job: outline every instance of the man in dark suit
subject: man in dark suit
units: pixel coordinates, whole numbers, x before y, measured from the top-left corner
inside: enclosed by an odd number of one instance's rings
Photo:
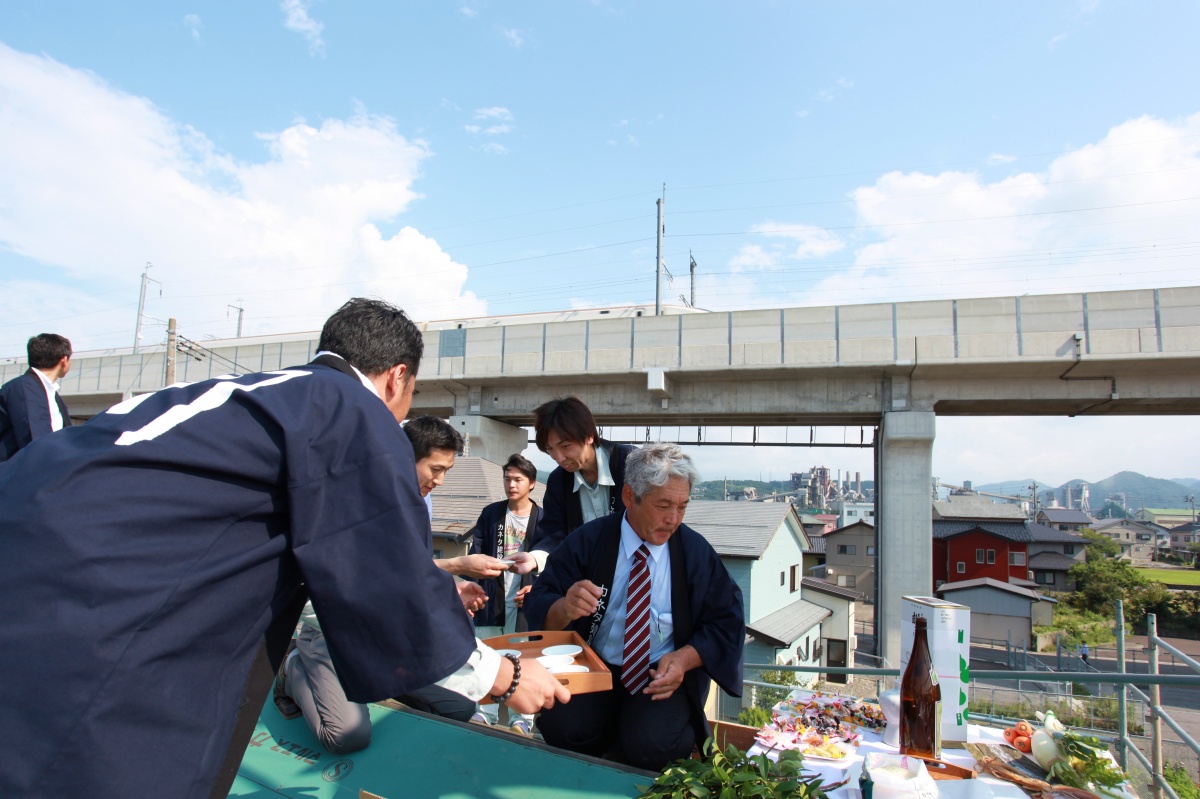
[[[0,387],[0,461],[6,461],[35,439],[72,425],[67,408],[58,391],[58,382],[70,370],[72,351],[70,341],[61,335],[45,333],[28,339],[27,350],[30,368],[23,374]]]
[[[550,555],[546,568],[523,603],[531,629],[576,631],[594,650],[614,676],[612,690],[575,696],[570,704],[543,711],[538,724],[545,741],[552,745],[658,772],[673,759],[685,758],[710,735],[703,707],[713,679],[730,695],[742,695],[742,652],[745,632],[741,592],[710,543],[682,522],[697,474],[691,460],[676,444],[648,444],[628,455],[622,498],[625,512],[600,518],[577,529]]]
[[[559,465],[547,478],[543,513],[534,539],[527,542],[527,548],[537,561],[539,569],[544,568],[545,559],[573,530],[590,521],[622,510],[620,499],[625,479],[625,460],[635,447],[610,442],[600,438],[594,418],[589,408],[578,397],[552,399],[535,409],[535,437],[537,448],[551,456]]]

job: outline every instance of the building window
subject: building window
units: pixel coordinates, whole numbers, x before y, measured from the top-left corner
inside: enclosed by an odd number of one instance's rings
[[[845,515],[848,517],[855,517],[858,515],[856,510],[846,510]]]
[[[841,587],[856,588],[856,575],[837,575],[837,585]]]
[[[790,578],[791,582],[789,591],[794,592],[799,589],[801,584],[800,569],[800,565],[792,565],[790,568]]]
[[[1026,565],[1026,553],[1023,552],[1009,551],[1009,566],[1022,566]]]
[[[837,554],[842,555],[856,555],[856,545],[837,545]]]
[[[985,549],[976,549],[976,563],[981,564],[985,563]]]
[[[876,556],[876,547],[870,544],[867,548],[867,556]]]
[[[996,551],[992,549],[987,549],[987,564],[991,565],[996,563]]]
[[[961,561],[956,563],[956,573],[961,574],[965,574],[966,570],[966,563]]]
[[[1063,550],[1064,554],[1069,555],[1074,555],[1076,551],[1076,544],[1063,544]]]
[[[781,570],[780,575],[780,585],[781,587],[785,585],[785,576],[786,572]]]
[[[1039,584],[1046,585],[1053,585],[1055,582],[1055,576],[1053,572],[1047,571],[1034,571],[1034,581]]]

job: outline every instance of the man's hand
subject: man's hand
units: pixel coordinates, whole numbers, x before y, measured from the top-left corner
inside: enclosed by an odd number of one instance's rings
[[[521,675],[519,684],[515,692],[505,703],[511,709],[524,714],[530,714],[553,707],[556,702],[568,702],[571,696],[570,691],[533,658],[521,659]],[[494,685],[492,695],[499,695],[506,691],[511,683],[513,671],[512,663],[507,658],[503,658],[496,685]]]
[[[475,583],[467,581],[456,581],[459,597],[468,613],[473,616],[475,611],[482,609],[487,603],[487,595],[483,588]]]
[[[498,559],[488,555],[480,553],[446,559],[435,559],[435,564],[440,568],[454,575],[482,579],[498,576],[508,570],[508,566],[504,564]]]
[[[650,670],[651,681],[643,691],[654,700],[663,700],[669,698],[680,686],[687,671],[703,664],[697,651],[691,645],[686,645],[682,648],[666,654],[659,661],[658,668]]]
[[[547,614],[546,623],[548,629],[555,630],[564,629],[571,622],[582,617],[594,614],[598,608],[602,590],[589,580],[581,580],[570,587],[565,596],[556,601],[551,607]]]
[[[529,552],[517,552],[511,557],[515,564],[509,568],[510,570],[520,575],[524,575],[529,573],[537,567],[537,561]]]
[[[526,596],[532,588],[532,586],[522,586],[514,596],[514,605],[519,608],[523,607],[523,603]]]

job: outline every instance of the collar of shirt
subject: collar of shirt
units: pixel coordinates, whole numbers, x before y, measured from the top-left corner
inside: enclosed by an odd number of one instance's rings
[[[372,382],[359,370],[347,361],[346,362],[358,377],[363,385],[372,392],[375,396],[379,396],[378,390]],[[336,357],[345,361],[346,359],[336,353],[329,351],[319,351],[315,357],[319,357],[325,355]]]
[[[615,482],[611,475],[608,452],[598,444],[593,447],[596,455],[598,477],[595,486],[589,485],[583,477],[581,470],[574,473],[574,491],[578,492],[581,488],[596,488],[602,486],[615,486]]]
[[[49,392],[54,393],[58,393],[59,389],[59,383],[50,380],[45,373],[35,367],[31,367],[32,371],[36,373],[39,377]]]

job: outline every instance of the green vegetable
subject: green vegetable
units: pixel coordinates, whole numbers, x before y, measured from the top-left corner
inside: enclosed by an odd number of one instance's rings
[[[1105,787],[1115,787],[1126,781],[1126,776],[1112,761],[1100,754],[1107,747],[1095,736],[1085,736],[1069,731],[1052,733],[1063,756],[1055,762],[1049,770],[1051,781],[1072,787],[1090,790],[1089,783]]]
[[[670,763],[651,786],[638,786],[641,792],[638,799],[740,799],[744,797],[761,797],[765,799],[826,799],[821,776],[801,774],[803,758],[798,750],[790,750],[779,753],[778,761],[772,761],[765,755],[750,756],[731,745],[721,751],[710,737],[702,748],[703,760],[683,759]]]

